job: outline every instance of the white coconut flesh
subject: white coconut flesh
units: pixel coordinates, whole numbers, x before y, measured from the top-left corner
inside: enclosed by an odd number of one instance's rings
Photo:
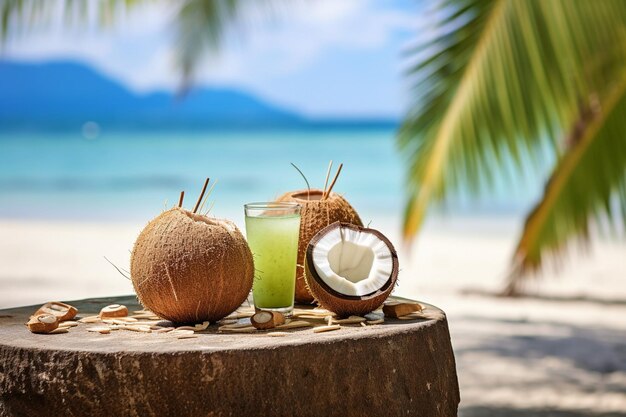
[[[388,245],[375,234],[365,230],[355,230],[347,228],[337,227],[319,239],[313,250],[313,261],[315,270],[320,279],[336,292],[350,296],[363,296],[373,293],[384,286],[391,278],[393,270],[393,262],[392,253]]]

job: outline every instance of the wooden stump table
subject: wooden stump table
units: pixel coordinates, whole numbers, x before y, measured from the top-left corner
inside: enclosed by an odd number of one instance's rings
[[[387,416],[453,417],[457,415],[459,393],[453,353],[445,314],[436,307],[421,302],[425,308],[421,319],[409,320],[386,319],[384,325],[347,325],[336,331],[315,334],[311,328],[289,330],[281,337],[271,337],[265,332],[246,334],[219,333],[213,324],[196,338],[178,339],[167,334],[142,333],[119,330],[106,335],[86,331],[94,324],[80,324],[64,334],[31,334],[24,324],[38,306],[0,310],[0,416],[308,416]],[[101,307],[114,303],[123,304],[134,310],[141,309],[134,296],[85,300],[69,302],[79,309],[79,317],[98,313]]]

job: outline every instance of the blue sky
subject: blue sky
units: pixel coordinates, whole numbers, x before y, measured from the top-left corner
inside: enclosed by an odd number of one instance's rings
[[[250,91],[272,102],[314,117],[401,117],[406,99],[403,86],[401,50],[420,33],[422,14],[419,3],[411,0],[378,1],[372,0],[318,0],[314,1],[286,1],[271,18],[260,7],[246,9],[240,22],[228,31],[225,43],[219,55],[207,58],[199,69],[198,83],[206,85],[232,86]],[[5,59],[32,60],[71,59],[87,63],[138,92],[160,89],[175,89],[179,81],[173,60],[172,21],[175,11],[171,3],[153,3],[132,11],[112,27],[105,30],[89,27],[67,29],[60,21],[24,35],[11,38],[2,55]]]

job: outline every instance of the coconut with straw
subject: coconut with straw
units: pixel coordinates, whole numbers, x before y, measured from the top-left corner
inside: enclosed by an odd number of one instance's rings
[[[356,211],[344,197],[332,191],[340,175],[343,165],[340,164],[329,187],[328,185],[333,162],[330,160],[326,176],[325,184],[323,189],[311,189],[306,178],[295,165],[307,184],[307,189],[288,192],[279,197],[277,201],[282,202],[295,202],[301,205],[301,218],[296,276],[295,301],[301,303],[312,303],[314,299],[307,286],[305,278],[304,261],[307,247],[311,239],[321,230],[332,223],[340,222],[363,226],[362,222]]]
[[[208,177],[192,212],[183,208],[184,190],[181,194],[178,206],[164,212],[148,223],[137,238],[131,257],[131,278],[138,297],[142,304],[159,316],[179,323],[209,321],[214,322],[233,312],[245,301],[252,286],[254,271],[252,254],[243,236],[234,223],[228,220],[212,218],[207,215],[210,209],[204,214],[199,213],[206,202],[203,198],[209,182]]]

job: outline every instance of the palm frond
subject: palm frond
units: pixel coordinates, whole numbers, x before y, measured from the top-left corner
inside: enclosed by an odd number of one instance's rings
[[[127,12],[138,5],[155,2],[148,0],[106,0],[95,2],[87,2],[82,0],[43,1],[41,0],[3,0],[0,4],[0,41],[5,41],[10,35],[17,36],[42,25],[48,24],[61,18],[67,27],[78,26],[86,26],[91,23],[103,28],[112,25]],[[194,71],[208,51],[216,51],[222,40],[223,32],[236,18],[244,3],[240,0],[177,0],[178,9],[174,22],[176,34],[176,61],[183,78],[183,86],[187,83]]]
[[[36,22],[50,18],[54,13],[57,8],[54,2],[45,2],[29,0],[6,0],[0,3],[0,39],[5,40],[9,35],[9,33],[21,32],[27,28],[33,26],[32,22]]]
[[[241,8],[242,0],[185,0],[180,8],[176,21],[176,60],[183,76],[183,83],[187,85],[195,70],[208,51],[215,51],[220,44],[225,27],[235,20]]]
[[[517,247],[506,293],[513,294],[518,292],[523,278],[528,276],[527,272],[533,272],[540,266],[544,253],[560,251],[567,240],[575,236],[589,237],[590,221],[602,218],[607,219],[611,224],[626,223],[626,125],[623,118],[626,113],[626,76],[622,82],[614,86],[601,107],[595,102],[595,108],[582,109],[579,121],[567,139],[569,150],[559,162],[546,185],[543,197],[528,217]]]
[[[111,25],[127,11],[140,4],[148,3],[148,0],[104,0],[96,2],[89,2],[82,0],[43,1],[39,0],[3,0],[0,4],[0,41],[5,41],[11,36],[19,36],[25,34],[30,30],[52,23],[57,20],[62,21],[68,27],[86,27],[92,22],[102,27]]]
[[[398,136],[399,147],[408,156],[409,174],[407,179],[409,199],[405,213],[404,236],[409,241],[419,229],[430,205],[441,202],[465,186],[473,190],[488,189],[502,170],[511,166],[519,173],[528,168],[523,163],[528,159],[537,162],[546,152],[557,160],[565,149],[558,139],[577,121],[581,101],[586,102],[592,93],[604,100],[611,88],[607,80],[620,79],[626,68],[625,28],[626,3],[619,0],[601,0],[593,2],[562,0],[543,1],[539,0],[512,1],[508,0],[444,0],[430,21],[434,21],[438,36],[411,51],[419,59],[408,75],[413,82],[414,100]]]

